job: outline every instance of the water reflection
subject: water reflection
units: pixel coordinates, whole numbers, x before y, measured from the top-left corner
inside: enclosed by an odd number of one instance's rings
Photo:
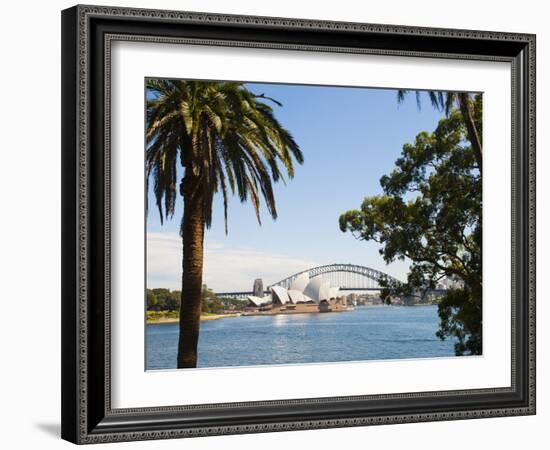
[[[199,367],[243,366],[298,363],[355,361],[385,359],[440,357],[454,356],[453,340],[440,341],[435,335],[439,322],[436,306],[396,307],[381,307],[358,308],[353,311],[337,313],[241,317],[202,322],[199,343]],[[175,368],[178,334],[178,325],[147,325],[147,369]]]

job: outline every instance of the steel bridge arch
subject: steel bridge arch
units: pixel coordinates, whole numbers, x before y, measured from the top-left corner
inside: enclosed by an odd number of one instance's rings
[[[349,264],[330,264],[315,267],[296,273],[286,278],[268,286],[268,289],[274,286],[280,286],[288,289],[295,278],[305,273],[308,273],[310,279],[325,274],[337,272],[344,272],[357,274],[378,282],[381,277],[393,282],[400,283],[402,282],[394,277],[381,271],[364,266]]]

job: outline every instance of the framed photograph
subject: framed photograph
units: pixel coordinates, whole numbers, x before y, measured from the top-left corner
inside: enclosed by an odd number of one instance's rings
[[[535,35],[75,5],[62,12],[62,262],[62,437],[76,444],[535,414]]]

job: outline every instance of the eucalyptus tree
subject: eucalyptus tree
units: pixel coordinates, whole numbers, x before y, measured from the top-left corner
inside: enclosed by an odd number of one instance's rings
[[[173,217],[178,196],[184,201],[180,229],[183,248],[180,323],[177,363],[178,368],[196,367],[200,322],[205,228],[211,227],[214,197],[218,194],[222,196],[226,234],[228,201],[230,194],[237,195],[241,202],[251,201],[259,224],[262,197],[270,217],[276,219],[277,213],[273,182],[294,177],[294,163],[303,163],[303,157],[299,147],[291,135],[276,118],[271,104],[281,105],[272,98],[253,94],[243,83],[151,79],[147,81],[146,137],[146,164],[148,188],[150,180],[161,221]]]
[[[480,117],[475,116],[481,113],[479,109],[476,109],[475,104],[481,102],[481,94],[473,96],[466,92],[455,92],[427,91],[431,104],[440,111],[444,111],[448,117],[453,108],[457,107],[461,114],[466,131],[466,136],[472,147],[478,169],[482,172],[482,133]],[[410,91],[406,90],[398,90],[397,96],[399,102],[404,101],[405,97]],[[421,104],[420,96],[422,91],[415,91],[416,100],[419,108]]]
[[[406,284],[388,286],[387,280],[381,280],[392,293],[398,292],[406,296],[435,287],[440,280],[447,278],[457,282],[438,303],[440,325],[437,335],[442,339],[452,337],[455,341],[455,354],[482,354],[481,332],[482,324],[482,182],[474,148],[467,140],[467,127],[460,109],[452,109],[448,116],[441,119],[434,133],[422,132],[417,135],[414,144],[405,144],[392,172],[380,179],[383,195],[366,197],[359,209],[348,211],[340,216],[339,222],[341,231],[348,231],[361,240],[373,241],[380,244],[380,253],[388,264],[396,259],[412,261]],[[477,128],[481,127],[481,96],[476,96],[473,100]]]

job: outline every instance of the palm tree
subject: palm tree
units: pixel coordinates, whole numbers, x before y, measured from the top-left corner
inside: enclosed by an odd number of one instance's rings
[[[294,176],[293,159],[301,164],[303,160],[302,153],[291,135],[274,116],[272,107],[266,102],[280,103],[268,97],[253,94],[242,83],[165,80],[147,80],[146,139],[147,143],[146,158],[147,184],[152,178],[154,193],[161,221],[173,217],[178,193],[183,199],[183,209],[180,228],[183,247],[181,303],[177,368],[196,367],[201,307],[204,231],[212,224],[212,205],[215,194],[221,192],[224,208],[225,230],[227,234],[227,208],[229,192],[237,194],[241,202],[251,201],[260,224],[260,205],[262,196],[267,210],[274,220],[277,214],[272,182],[284,180],[284,170],[290,179]],[[184,170],[178,181],[178,165]]]
[[[461,113],[466,129],[469,140],[476,159],[476,163],[481,173],[482,170],[482,135],[476,126],[474,114],[474,102],[469,93],[463,92],[453,92],[427,91],[428,95],[433,106],[441,111],[444,111],[448,117],[455,103],[457,105]],[[403,101],[405,97],[409,92],[408,90],[398,90],[397,96],[399,103]],[[421,91],[415,91],[416,99],[418,107],[420,108],[420,95]]]

